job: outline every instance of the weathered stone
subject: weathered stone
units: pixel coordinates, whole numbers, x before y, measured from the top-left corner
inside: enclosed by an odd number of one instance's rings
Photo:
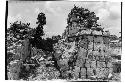
[[[103,56],[98,56],[100,62],[101,61],[105,61],[105,57],[102,55]]]
[[[96,75],[97,78],[102,78],[102,74],[101,76],[102,72],[101,74],[101,68],[97,68],[96,71],[97,72]]]
[[[88,45],[88,49],[91,50],[93,50],[93,42],[90,42]]]
[[[79,78],[80,68],[80,67],[75,66],[74,75],[76,80],[77,79]]]
[[[86,78],[86,68],[81,68],[81,78]]]
[[[17,60],[13,61],[10,62],[10,63],[8,75],[8,78],[14,80],[18,80],[19,78],[20,69],[21,65],[21,62]]]
[[[95,58],[93,54],[91,52],[88,56],[88,59],[93,60],[95,60]]]
[[[112,68],[113,66],[112,62],[108,62],[107,65],[107,67]]]
[[[58,64],[61,70],[64,71],[68,70],[69,68],[68,64],[68,60],[65,59],[63,60],[58,61]]]
[[[84,67],[85,59],[79,59],[76,61],[76,65],[80,67]]]
[[[113,68],[109,68],[109,73],[113,73]]]
[[[30,44],[29,39],[26,39],[23,43],[23,47],[22,52],[23,52],[21,56],[22,56],[22,61],[24,61],[25,60],[27,56],[29,56],[31,49],[31,48]]]
[[[96,74],[97,78],[102,78],[100,79],[107,78],[109,73],[109,72],[107,68],[98,68],[96,69],[97,73],[97,76]]]
[[[92,68],[87,68],[87,74],[88,78],[94,75],[93,70]]]
[[[113,63],[113,72],[116,73],[120,73],[121,71],[121,63],[115,62],[117,63]]]
[[[86,58],[87,52],[87,50],[83,48],[80,48],[78,52],[78,57],[83,58],[83,59]]]
[[[91,64],[92,63],[88,60],[86,60],[85,67],[90,68]]]
[[[106,66],[105,62],[103,62],[97,61],[97,66],[98,68],[102,68],[106,67]]]
[[[84,39],[80,41],[79,46],[85,49],[88,49],[88,44],[87,39]]]
[[[8,80],[19,80],[19,74],[18,73],[14,73],[8,72]]]
[[[96,68],[96,61],[91,61],[91,68]]]

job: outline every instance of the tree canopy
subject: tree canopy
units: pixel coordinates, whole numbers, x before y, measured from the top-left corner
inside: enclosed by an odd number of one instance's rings
[[[98,16],[97,18],[94,12],[91,12],[87,9],[80,7],[82,8],[78,7],[75,6],[75,4],[73,9],[70,10],[72,11],[68,14],[67,23],[67,24],[71,25],[74,21],[75,22],[81,25],[83,25],[88,28],[90,28],[95,25],[93,24],[96,24],[97,22],[97,20],[99,20]]]

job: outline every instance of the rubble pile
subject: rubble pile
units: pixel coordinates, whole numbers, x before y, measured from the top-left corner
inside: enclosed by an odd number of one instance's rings
[[[62,73],[62,78],[67,78],[70,76],[68,75],[71,70],[72,69],[75,62],[74,61],[75,57],[76,58],[75,52],[76,54],[77,49],[75,45],[75,42],[73,42],[69,43],[62,40],[59,41],[59,42],[54,45],[55,54],[54,55],[56,58],[58,64],[60,68],[60,70]]]
[[[74,6],[74,7],[71,11],[68,16],[67,22],[68,26],[67,26],[65,31],[63,35],[66,40],[67,40],[66,42],[62,42],[60,46],[60,43],[57,44],[58,49],[56,49],[56,51],[58,50],[57,54],[58,56],[58,61],[63,60],[62,62],[58,62],[63,64],[59,67],[63,67],[63,65],[65,65],[65,68],[64,66],[63,71],[68,72],[67,75],[68,78],[69,69],[71,74],[72,79],[73,78],[77,80],[77,79],[81,79],[86,80],[84,79],[99,80],[107,80],[112,79],[113,75],[113,67],[111,54],[112,54],[109,44],[110,42],[110,37],[109,39],[110,34],[109,31],[102,31],[104,30],[100,27],[98,25],[96,22],[98,19],[94,13],[89,11],[88,9],[81,8]],[[75,43],[74,46],[76,50],[75,53],[71,53],[70,57],[71,56],[76,58],[73,58],[73,62],[71,62],[73,66],[73,67],[70,68],[69,64],[68,66],[69,59],[63,59],[59,58],[62,57],[67,49],[65,51],[66,45],[63,51],[62,48],[63,46],[64,48],[65,43],[69,44],[74,42]],[[68,57],[70,53],[67,53],[67,55]],[[89,18],[90,16],[91,18],[91,19]],[[92,27],[91,25],[92,23]],[[65,75],[64,77],[66,77]]]
[[[54,47],[55,51],[55,57],[57,58],[58,64],[60,68],[60,69],[64,75],[61,76],[64,77],[68,79],[70,76],[68,75],[71,75],[71,78],[74,79],[95,79],[93,80],[102,79],[108,79],[109,75],[112,75],[113,71],[112,70],[112,60],[110,56],[110,52],[108,52],[108,47],[106,47],[103,43],[97,44],[94,43],[94,48],[93,47],[93,43],[91,42],[87,42],[91,40],[86,40],[87,38],[90,39],[89,36],[85,36],[85,38],[83,38],[80,40],[76,42],[77,41],[72,42],[68,42],[61,40],[57,43],[56,43]],[[92,50],[94,49],[94,51]]]
[[[36,45],[31,44],[30,39],[26,38],[24,40],[18,41],[13,37],[13,34],[8,35],[7,38],[7,43],[8,47],[7,49],[7,53],[8,59],[7,57],[8,66],[7,64],[8,70],[8,79],[11,80],[21,80],[19,79],[26,80],[30,80],[28,81],[35,80],[44,80],[61,79],[72,80],[93,81],[102,81],[119,80],[120,78],[121,67],[119,61],[116,62],[116,58],[115,60],[112,55],[116,54],[116,55],[120,52],[119,50],[120,46],[116,49],[112,49],[110,46],[110,33],[107,31],[103,31],[101,27],[97,27],[96,21],[99,19],[97,18],[94,12],[91,12],[87,9],[81,8],[74,6],[74,7],[71,11],[68,16],[67,22],[68,26],[67,26],[65,31],[62,36],[61,38],[60,36],[54,37],[49,39],[49,42],[45,43],[43,41],[39,41],[39,38],[38,40],[39,42],[36,47]],[[37,46],[42,47],[45,45],[46,47],[44,48],[51,46],[50,50],[39,48],[37,48]],[[38,33],[35,34],[37,35],[41,34],[38,29]],[[40,27],[46,23],[42,22],[45,23],[39,26]],[[54,40],[57,42],[52,42]],[[50,44],[51,45],[46,45],[46,44]],[[41,46],[38,45],[40,44]]]
[[[11,80],[18,80],[19,78],[20,68],[22,64],[21,60],[20,62],[22,50],[22,41],[18,41],[17,39],[13,37],[13,34],[8,32],[7,35],[8,35],[7,38],[7,65],[8,63],[7,67],[8,73],[7,71],[8,77],[8,79]]]
[[[20,74],[22,70],[21,71],[21,67],[23,67],[23,63],[29,54],[30,53],[29,48],[29,41],[27,40],[21,40],[23,41],[19,40],[21,41],[13,42],[14,45],[12,45],[9,47],[8,48],[8,57],[10,52],[12,55],[11,54],[11,59],[8,59],[11,61],[9,61],[7,66],[8,68],[8,79],[15,80],[19,80],[20,78]]]
[[[58,70],[54,67],[54,61],[52,59],[52,53],[51,52],[43,51],[42,49],[38,49],[33,47],[31,53],[32,56],[31,59],[36,60],[38,65],[35,69],[35,73],[32,73],[28,78],[28,80],[32,81],[31,80],[33,81],[34,80],[47,80],[58,79],[58,78],[60,74]]]

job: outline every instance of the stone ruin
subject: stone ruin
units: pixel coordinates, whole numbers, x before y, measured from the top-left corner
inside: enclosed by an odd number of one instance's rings
[[[89,28],[87,27],[87,23],[84,22],[88,20],[89,19],[84,19],[84,17],[82,14],[80,17],[79,12],[83,11],[90,12],[89,10],[82,8],[81,9],[75,6],[74,7],[71,11],[68,16],[68,25],[66,28],[64,33],[63,34],[63,38],[65,38],[59,41],[59,42],[55,44],[55,57],[57,57],[59,68],[60,66],[61,70],[63,73],[62,77],[67,78],[71,78],[76,80],[79,79],[86,79],[97,80],[99,79],[104,80],[111,79],[113,75],[113,71],[112,58],[110,55],[111,54],[110,49],[110,33],[105,31],[99,26],[92,26],[93,27]],[[93,18],[90,19],[98,20],[98,17],[94,16]],[[93,25],[95,24],[96,25],[96,22],[93,22]]]
[[[8,79],[17,80],[19,79],[19,75],[21,71],[20,68],[22,66],[22,62],[24,61],[27,56],[27,55],[31,55],[32,59],[37,59],[39,63],[40,67],[37,68],[37,72],[36,72],[38,76],[37,76],[34,78],[31,77],[33,76],[29,76],[29,80],[43,80],[49,78],[54,79],[49,76],[51,76],[51,74],[48,74],[47,71],[51,72],[52,74],[51,70],[56,72],[58,74],[54,74],[55,77],[53,78],[58,80],[60,75],[62,79],[72,80],[76,80],[81,79],[84,81],[93,81],[91,80],[98,81],[104,81],[109,80],[113,78],[113,69],[112,58],[110,55],[112,54],[110,50],[110,33],[108,32],[103,31],[101,27],[97,26],[92,26],[91,28],[87,28],[87,24],[84,24],[84,23],[86,19],[81,18],[76,14],[76,17],[70,13],[69,16],[68,21],[68,25],[65,30],[65,31],[62,36],[62,39],[59,39],[58,43],[56,43],[53,45],[54,51],[53,53],[55,58],[57,62],[58,68],[59,66],[59,72],[57,69],[50,67],[48,68],[43,65],[43,63],[48,63],[47,59],[44,58],[44,55],[49,57],[52,58],[52,56],[49,56],[43,51],[39,49],[33,48],[29,46],[29,40],[27,40],[23,41],[23,43],[21,47],[17,52],[20,52],[20,54],[17,53],[18,57],[17,57],[9,64],[10,66],[8,74]],[[78,13],[78,11],[76,6],[72,11],[77,11],[76,13]],[[82,19],[82,22],[79,22],[78,18]],[[95,17],[94,15],[95,20],[99,20]],[[40,53],[36,52],[39,50],[40,50]],[[90,11],[86,10],[84,11],[88,12]]]

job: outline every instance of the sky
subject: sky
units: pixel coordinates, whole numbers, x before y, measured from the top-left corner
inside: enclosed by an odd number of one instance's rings
[[[74,7],[74,3],[77,6],[89,9],[91,12],[95,12],[96,16],[99,17],[98,23],[101,24],[102,28],[104,28],[104,30],[109,30],[111,34],[116,34],[114,35],[120,36],[121,28],[121,3],[119,2],[108,2],[104,1],[96,2],[95,1],[93,2],[77,1],[9,1],[8,6],[8,29],[10,25],[10,23],[17,21],[21,21],[25,23],[30,23],[30,27],[34,28],[38,25],[36,24],[37,20],[37,17],[40,12],[41,12],[45,13],[46,17],[46,21],[47,21],[46,25],[44,27],[44,31],[46,34],[46,36],[59,35],[57,34],[61,35],[64,31],[67,25],[67,20],[68,15],[73,7]]]

